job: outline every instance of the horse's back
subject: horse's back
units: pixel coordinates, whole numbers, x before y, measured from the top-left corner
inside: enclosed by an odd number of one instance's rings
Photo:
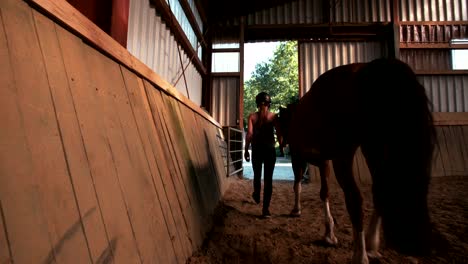
[[[357,72],[366,64],[362,63],[355,63],[337,67],[330,70],[321,75],[313,84],[310,90],[300,99],[293,117],[291,127],[291,135],[290,144],[294,144],[303,148],[315,149],[327,156],[331,155],[334,150],[343,144],[352,144],[356,137],[352,128],[356,126],[357,118],[357,112],[355,79]]]

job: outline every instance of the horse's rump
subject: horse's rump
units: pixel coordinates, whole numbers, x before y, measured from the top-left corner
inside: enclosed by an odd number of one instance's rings
[[[374,205],[377,211],[381,214],[384,234],[388,245],[402,252],[413,254],[427,253],[430,240],[430,223],[427,205],[427,197],[435,138],[435,134],[430,104],[424,88],[418,81],[415,74],[407,64],[397,60],[378,59],[370,63],[360,71],[357,80],[360,114],[362,121],[362,149],[370,166],[373,182]]]
[[[356,128],[359,121],[357,114],[358,112],[355,83],[356,73],[366,64],[360,63],[355,63],[337,67],[330,70],[321,75],[313,84],[311,88],[299,101],[292,115],[288,140],[290,145],[297,146],[304,149],[317,149],[325,158],[330,159],[335,151],[345,145],[353,144],[357,137],[357,133]]]

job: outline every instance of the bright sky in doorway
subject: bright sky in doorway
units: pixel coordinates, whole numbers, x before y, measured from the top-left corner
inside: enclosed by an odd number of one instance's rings
[[[260,42],[258,43],[246,43],[244,46],[244,81],[249,80],[253,71],[254,73],[256,64],[263,62],[267,62],[271,58],[273,57],[274,52],[276,48],[281,42]]]

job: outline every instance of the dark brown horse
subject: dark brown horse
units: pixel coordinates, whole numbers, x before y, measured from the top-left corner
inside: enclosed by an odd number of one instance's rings
[[[295,176],[294,189],[296,197],[292,215],[300,216],[301,209],[300,203],[301,181],[307,163],[318,166],[321,177],[321,187],[320,196],[324,204],[326,232],[324,240],[334,245],[337,241],[333,233],[333,219],[329,209],[327,180],[331,162],[338,182],[344,193],[347,208],[353,227],[354,250],[353,263],[368,263],[368,256],[378,256],[380,224],[382,227],[386,245],[408,255],[415,255],[428,253],[431,230],[427,202],[427,198],[435,136],[431,108],[423,86],[418,82],[414,73],[408,65],[397,59],[379,59],[368,63],[355,63],[334,68],[321,75],[313,84],[310,90],[300,99],[298,104],[289,106],[280,110],[280,120],[284,137],[284,144],[289,144],[293,170]],[[362,199],[359,187],[354,178],[352,167],[355,153],[360,146],[371,174],[374,208],[374,212],[367,233],[363,232],[363,222]]]

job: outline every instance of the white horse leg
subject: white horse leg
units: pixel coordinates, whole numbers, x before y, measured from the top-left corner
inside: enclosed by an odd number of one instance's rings
[[[292,211],[291,212],[291,216],[300,216],[301,214],[301,205],[300,201],[301,193],[302,186],[301,188],[301,183],[300,181],[298,182],[294,182],[294,195],[295,193],[294,207]]]
[[[366,241],[367,255],[371,258],[377,258],[381,257],[381,256],[378,251],[379,251],[380,241],[380,234],[381,218],[374,209],[371,219],[366,235]]]
[[[366,253],[366,249],[365,238],[364,232],[359,232],[353,228],[354,249],[352,263],[355,264],[368,264],[369,262],[368,257]]]
[[[363,229],[362,197],[358,186],[353,175],[352,167],[355,148],[349,153],[341,153],[344,155],[333,160],[333,166],[337,180],[344,192],[346,205],[351,221],[353,229],[353,245],[354,245],[352,261],[353,264],[368,264],[369,262],[366,251],[365,236]]]
[[[324,206],[325,224],[325,239],[324,237],[325,242],[331,245],[335,245],[339,242],[338,241],[334,233],[334,222],[329,206],[329,201],[327,198],[324,202]]]

